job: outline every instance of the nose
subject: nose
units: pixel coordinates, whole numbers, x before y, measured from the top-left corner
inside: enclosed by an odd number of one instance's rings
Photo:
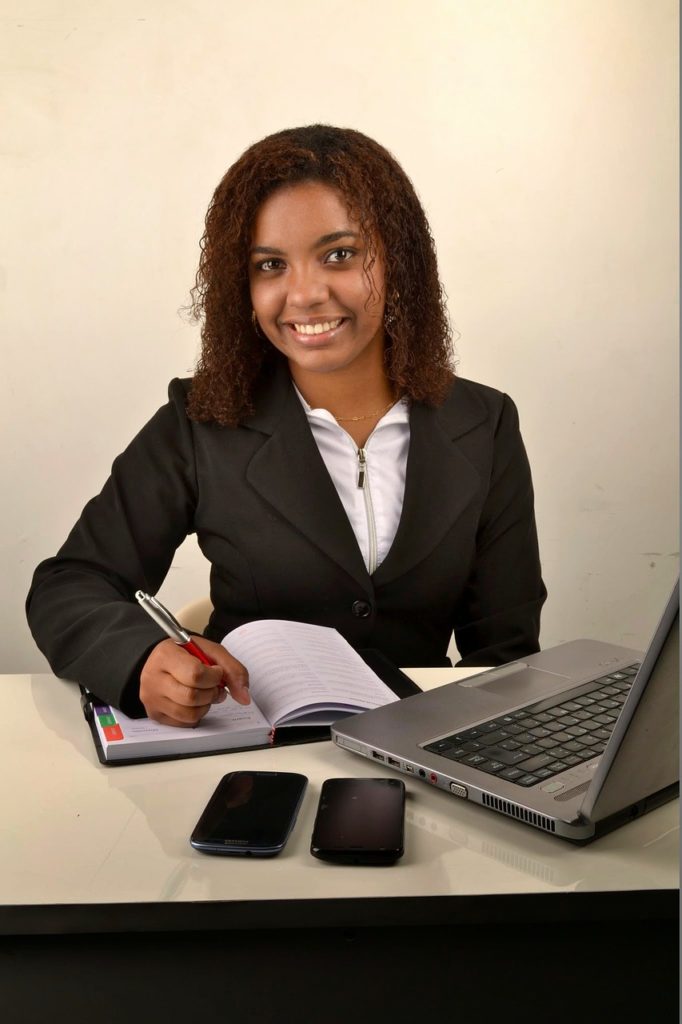
[[[288,281],[288,305],[296,308],[305,309],[327,301],[330,293],[329,287],[323,270],[315,265],[305,264],[307,265],[291,266]]]

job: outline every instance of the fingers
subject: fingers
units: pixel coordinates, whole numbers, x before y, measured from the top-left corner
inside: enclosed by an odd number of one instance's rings
[[[247,704],[251,701],[248,692],[248,674],[243,666],[219,645],[195,636],[194,640],[216,664],[207,666],[170,640],[163,641],[154,647],[143,667],[140,676],[140,698],[149,717],[164,724],[185,727],[195,727],[215,703],[222,703],[227,697],[226,685],[231,695],[240,703]]]
[[[194,635],[193,640],[215,663],[217,667],[222,668],[222,682],[227,688],[230,694],[239,704],[250,704],[248,672],[244,665],[235,658],[221,645]]]

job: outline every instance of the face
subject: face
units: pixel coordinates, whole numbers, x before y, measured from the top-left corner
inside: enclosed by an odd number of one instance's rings
[[[384,264],[378,252],[369,268],[370,282],[365,266],[369,256],[357,222],[350,216],[341,193],[321,182],[306,182],[275,191],[259,208],[253,227],[249,266],[251,301],[263,334],[288,358],[293,377],[300,382],[309,374],[343,372],[367,373],[372,368],[383,373]]]

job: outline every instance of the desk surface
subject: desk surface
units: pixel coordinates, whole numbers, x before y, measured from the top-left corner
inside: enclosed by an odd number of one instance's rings
[[[652,899],[670,898],[678,883],[678,801],[671,803],[585,847],[578,847],[407,778],[406,856],[390,869],[331,865],[314,859],[308,849],[321,782],[328,777],[391,775],[328,742],[116,768],[100,766],[80,708],[77,687],[49,675],[5,675],[0,684],[3,736],[0,781],[0,933],[98,929],[104,920],[108,928],[194,927],[218,906],[221,921],[238,924],[261,911],[290,924],[285,908],[296,906],[298,921],[303,907],[358,909],[359,901],[377,911],[396,906],[462,908],[476,898],[511,897],[577,893],[646,895]],[[203,856],[189,847],[188,836],[219,779],[230,770],[252,768],[303,772],[310,781],[296,827],[283,854],[271,860]],[[408,672],[424,689],[470,673],[461,670],[423,669]]]

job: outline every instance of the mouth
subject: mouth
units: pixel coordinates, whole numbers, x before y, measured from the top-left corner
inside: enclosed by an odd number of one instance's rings
[[[292,332],[297,340],[305,344],[312,344],[326,341],[332,337],[343,325],[347,321],[348,317],[339,317],[326,320],[310,321],[290,321],[285,324],[286,328]]]

